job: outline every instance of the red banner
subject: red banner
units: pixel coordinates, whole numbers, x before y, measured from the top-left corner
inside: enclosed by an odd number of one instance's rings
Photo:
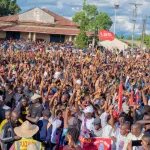
[[[112,32],[105,30],[99,30],[99,40],[106,40],[113,41],[115,36],[114,35]]]
[[[83,150],[111,150],[111,146],[112,142],[110,138],[88,138],[80,137],[79,139],[81,143],[81,147],[82,145]]]

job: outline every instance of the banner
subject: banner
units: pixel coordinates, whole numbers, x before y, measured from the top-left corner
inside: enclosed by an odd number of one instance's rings
[[[113,41],[115,36],[114,35],[112,32],[105,30],[99,30],[99,40],[106,40]]]
[[[84,150],[111,150],[111,148],[112,142],[110,138],[88,138],[80,137],[79,139],[81,143],[81,145],[83,149]]]

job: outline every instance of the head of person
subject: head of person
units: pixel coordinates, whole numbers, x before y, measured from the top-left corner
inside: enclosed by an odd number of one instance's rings
[[[87,106],[84,110],[84,112],[85,118],[90,119],[92,118],[94,110],[92,106]]]
[[[142,143],[141,141],[142,146],[144,149],[145,150],[149,150],[150,148],[150,134],[146,134],[148,135],[144,135],[142,138]]]
[[[41,96],[39,94],[35,93],[34,94],[31,98],[33,104],[39,103],[41,98]]]
[[[51,112],[47,109],[46,109],[41,113],[43,114],[43,118],[48,120],[51,116]]]
[[[148,114],[144,116],[144,120],[150,120],[150,115]]]
[[[7,92],[9,92],[13,91],[13,85],[9,84],[7,84],[5,89],[6,89]]]
[[[68,131],[66,135],[66,139],[69,143],[71,141],[72,142],[76,144],[77,144],[80,133],[80,130],[78,129],[74,126],[75,127],[71,126],[72,127],[68,128]]]
[[[39,130],[39,127],[36,125],[31,124],[29,121],[24,121],[26,122],[23,122],[21,126],[17,127],[14,128],[14,131],[17,136],[24,138],[30,138],[34,136]]]
[[[11,114],[11,118],[10,119],[12,124],[16,124],[19,118],[19,114],[17,112],[13,111]]]
[[[59,120],[62,119],[62,111],[61,110],[57,110],[56,113],[56,115]]]
[[[68,102],[69,98],[69,95],[67,94],[63,94],[61,98],[62,103],[64,103]]]
[[[132,125],[131,128],[131,133],[137,137],[142,133],[142,125],[138,123],[136,123]]]
[[[18,87],[17,89],[17,93],[22,94],[23,90],[21,87]]]
[[[28,102],[27,98],[23,97],[21,101],[22,104],[25,108],[28,104]]]
[[[11,118],[11,110],[6,110],[5,113],[5,118],[8,120],[12,119]]]
[[[124,136],[128,134],[130,130],[130,123],[129,122],[125,122],[122,126],[121,124],[120,130],[120,134]]]
[[[125,123],[126,119],[125,113],[123,113],[119,115],[119,120],[118,120],[120,125],[123,125]]]
[[[101,127],[101,119],[99,118],[95,118],[94,120],[94,124],[93,122],[95,130],[99,130]]]

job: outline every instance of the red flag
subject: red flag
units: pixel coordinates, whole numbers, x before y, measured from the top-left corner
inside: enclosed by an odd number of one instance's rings
[[[136,104],[138,104],[139,98],[139,94],[137,90],[136,95]]]
[[[130,99],[129,103],[131,104],[129,105],[133,105],[134,97],[134,91],[131,91]]]
[[[105,30],[99,30],[99,40],[106,40],[113,41],[115,36],[114,35],[112,32]]]
[[[118,112],[120,112],[122,108],[122,103],[123,91],[123,87],[121,82],[119,88],[118,102]]]

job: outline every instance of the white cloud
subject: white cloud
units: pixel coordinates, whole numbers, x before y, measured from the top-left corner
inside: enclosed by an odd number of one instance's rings
[[[63,3],[60,1],[57,2],[57,7],[60,9],[64,8],[63,7]]]

